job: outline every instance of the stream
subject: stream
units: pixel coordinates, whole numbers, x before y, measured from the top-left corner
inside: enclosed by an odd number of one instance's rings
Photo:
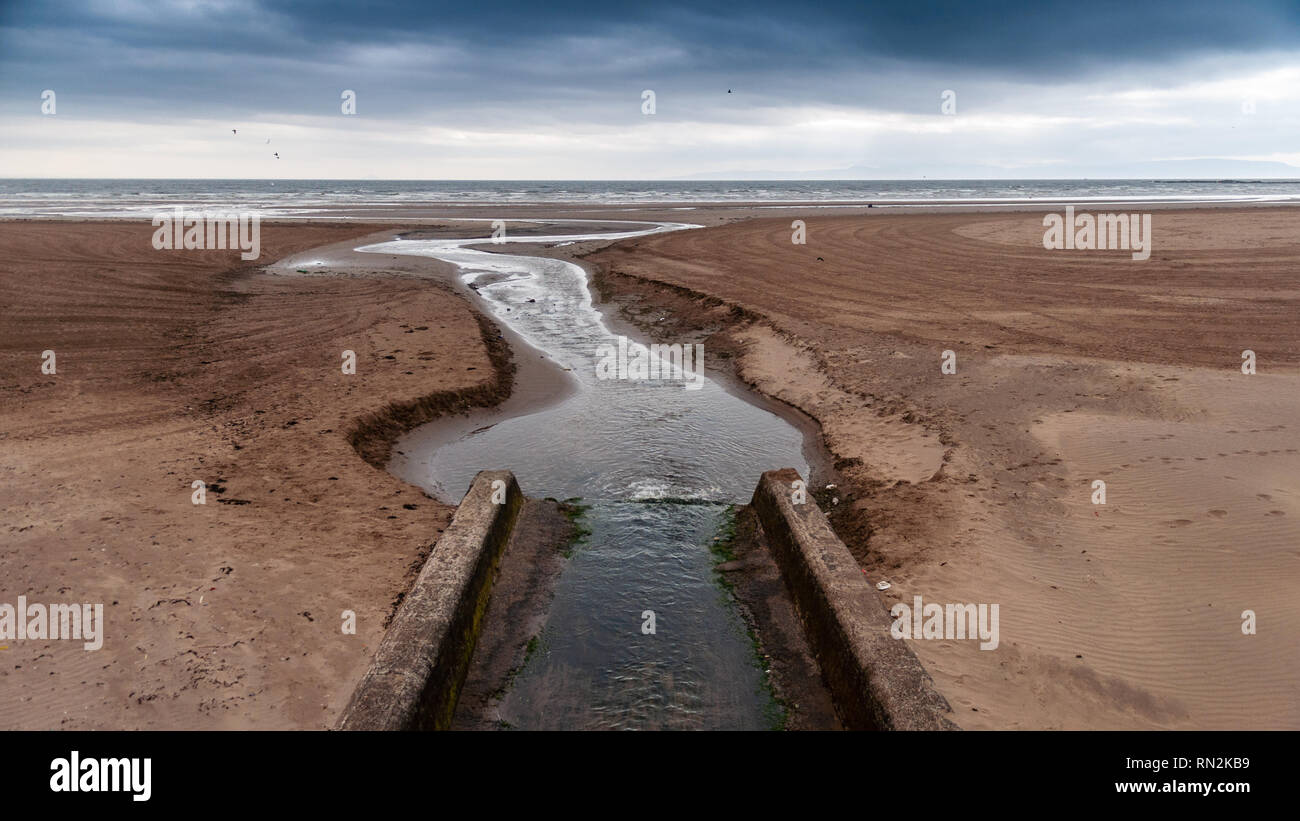
[[[476,250],[492,240],[474,239],[403,239],[362,247],[360,251],[433,257],[457,265],[463,282],[475,288],[494,318],[573,376],[577,388],[561,403],[521,416],[498,418],[450,442],[437,421],[411,432],[399,442],[390,470],[449,504],[457,504],[474,475],[482,469],[512,469],[527,496],[578,500],[587,508],[578,522],[591,532],[578,543],[558,581],[545,624],[499,706],[501,725],[524,729],[762,729],[780,726],[783,713],[769,692],[759,656],[729,592],[721,582],[710,546],[728,522],[730,504],[747,503],[762,471],[791,466],[808,476],[802,433],[789,422],[727,390],[712,378],[604,378],[597,366],[620,341],[593,305],[584,268],[563,260]],[[616,239],[696,227],[678,223],[634,223],[626,232],[504,237],[505,242],[556,244],[593,239]]]

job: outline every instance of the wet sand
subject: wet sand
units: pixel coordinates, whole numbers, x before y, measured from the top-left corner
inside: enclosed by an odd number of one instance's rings
[[[662,339],[709,337],[706,350],[733,352],[740,378],[818,419],[840,475],[832,519],[873,581],[889,580],[886,602],[1000,603],[1001,647],[983,652],[970,640],[911,642],[966,728],[1300,728],[1299,600],[1291,593],[1300,581],[1300,287],[1300,210],[1274,209],[1160,210],[1154,218],[1155,253],[1143,263],[1120,251],[1044,251],[1040,214],[979,213],[808,215],[806,245],[792,245],[790,219],[755,219],[705,230],[629,240],[586,257],[607,294]],[[1258,355],[1258,374],[1240,373],[1245,348]],[[1244,610],[1257,614],[1258,635],[1242,635]],[[940,373],[944,350],[956,352],[957,373]],[[1096,479],[1107,482],[1106,505],[1091,504]]]

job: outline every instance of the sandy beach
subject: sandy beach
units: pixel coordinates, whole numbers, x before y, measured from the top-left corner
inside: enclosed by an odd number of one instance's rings
[[[831,516],[871,578],[890,581],[886,600],[1001,603],[1002,645],[989,653],[963,641],[911,641],[964,728],[1295,728],[1300,726],[1300,654],[1296,649],[1300,479],[1299,412],[1300,292],[1293,278],[1300,252],[1300,213],[1290,209],[1156,211],[1154,254],[1142,263],[1119,251],[1045,251],[1041,214],[875,214],[869,217],[808,217],[806,245],[792,245],[790,219],[757,219],[708,230],[631,240],[587,257],[604,291],[664,338],[705,334],[714,350],[733,350],[743,380],[819,419],[843,484]],[[1258,373],[1242,374],[1242,351],[1256,352]],[[945,349],[956,353],[956,374],[940,373]],[[1092,504],[1094,480],[1106,482],[1106,505]],[[1257,635],[1242,635],[1245,610],[1258,618]]]
[[[99,728],[324,728],[332,725],[369,660],[392,610],[453,511],[360,458],[358,451],[383,453],[391,403],[412,422],[420,413],[505,396],[510,374],[497,371],[477,315],[462,296],[435,280],[411,278],[407,259],[381,260],[342,276],[303,275],[322,254],[290,258],[311,248],[358,245],[376,226],[308,225],[263,227],[263,258],[244,264],[235,252],[158,253],[151,248],[149,223],[0,222],[0,269],[6,311],[0,334],[0,438],[4,453],[0,566],[7,588],[35,602],[104,602],[106,637],[102,651],[86,652],[65,642],[18,641],[0,652],[0,727],[8,729]],[[41,374],[41,351],[56,351],[57,374]],[[341,374],[341,351],[356,351],[356,375]],[[191,482],[206,482],[206,505],[193,505]],[[341,631],[346,609],[356,613],[356,635]],[[287,256],[287,264],[269,274],[260,268]]]
[[[1300,212],[1283,208],[1157,209],[1154,254],[1140,263],[1123,252],[1044,251],[1040,213],[759,209],[620,209],[608,219],[665,218],[711,228],[541,251],[582,261],[606,310],[663,341],[705,341],[710,364],[816,420],[833,464],[832,522],[873,582],[887,579],[886,600],[1000,603],[1002,645],[987,653],[968,641],[911,641],[963,728],[1300,728],[1297,582],[1300,578],[1299,293]],[[441,262],[384,255],[362,260],[349,249],[395,235],[378,223],[265,225],[258,263],[225,251],[162,255],[150,248],[147,222],[0,222],[0,275],[6,303],[0,346],[4,536],[0,572],[31,600],[105,601],[108,637],[103,653],[21,643],[0,652],[1,728],[320,728],[332,726],[382,635],[385,621],[453,511],[382,469],[396,435],[434,417],[503,402],[520,413],[563,392],[563,379],[532,360],[535,353],[495,326]],[[595,218],[600,209],[530,208],[519,215]],[[419,212],[424,232],[467,230]],[[807,221],[807,245],[791,244],[791,219]],[[357,374],[340,373],[342,350],[357,351]],[[191,504],[192,480],[207,482],[207,505]],[[40,373],[44,349],[57,351],[57,375]],[[1257,613],[1258,635],[1242,635],[1242,611]],[[1256,352],[1259,373],[1241,374],[1244,349]],[[356,612],[356,636],[341,632],[342,611]],[[956,353],[956,374],[940,373],[943,351]],[[1106,505],[1091,503],[1096,479],[1107,483]]]

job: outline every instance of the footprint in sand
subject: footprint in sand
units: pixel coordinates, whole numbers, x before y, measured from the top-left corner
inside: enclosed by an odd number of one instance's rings
[[[1173,520],[1169,520],[1161,523],[1173,527],[1183,527],[1194,523],[1190,520],[1186,519],[1177,519]]]
[[[1216,518],[1222,518],[1228,516],[1228,511],[1220,509],[1213,509],[1208,511],[1209,515]]]

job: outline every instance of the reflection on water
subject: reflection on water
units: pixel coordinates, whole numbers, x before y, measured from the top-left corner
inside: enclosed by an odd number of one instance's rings
[[[793,465],[807,475],[800,432],[783,420],[728,393],[710,379],[698,390],[684,390],[684,381],[601,380],[595,376],[599,348],[617,342],[592,304],[583,269],[556,259],[497,254],[462,247],[466,240],[403,240],[364,247],[360,250],[430,256],[460,265],[465,282],[476,285],[495,317],[572,373],[581,387],[560,405],[481,428],[451,443],[439,442],[435,430],[413,432],[399,447],[408,455],[392,466],[396,473],[454,504],[477,470],[511,468],[528,496],[581,499],[590,507],[583,520],[592,533],[573,556],[557,584],[555,599],[537,645],[500,707],[503,720],[521,728],[758,728],[772,725],[772,706],[750,641],[728,595],[717,584],[708,547],[732,503],[747,502],[761,471]],[[519,238],[533,243],[584,240],[594,235]],[[656,224],[618,237],[691,226]],[[642,633],[644,611],[654,611],[655,634]]]

